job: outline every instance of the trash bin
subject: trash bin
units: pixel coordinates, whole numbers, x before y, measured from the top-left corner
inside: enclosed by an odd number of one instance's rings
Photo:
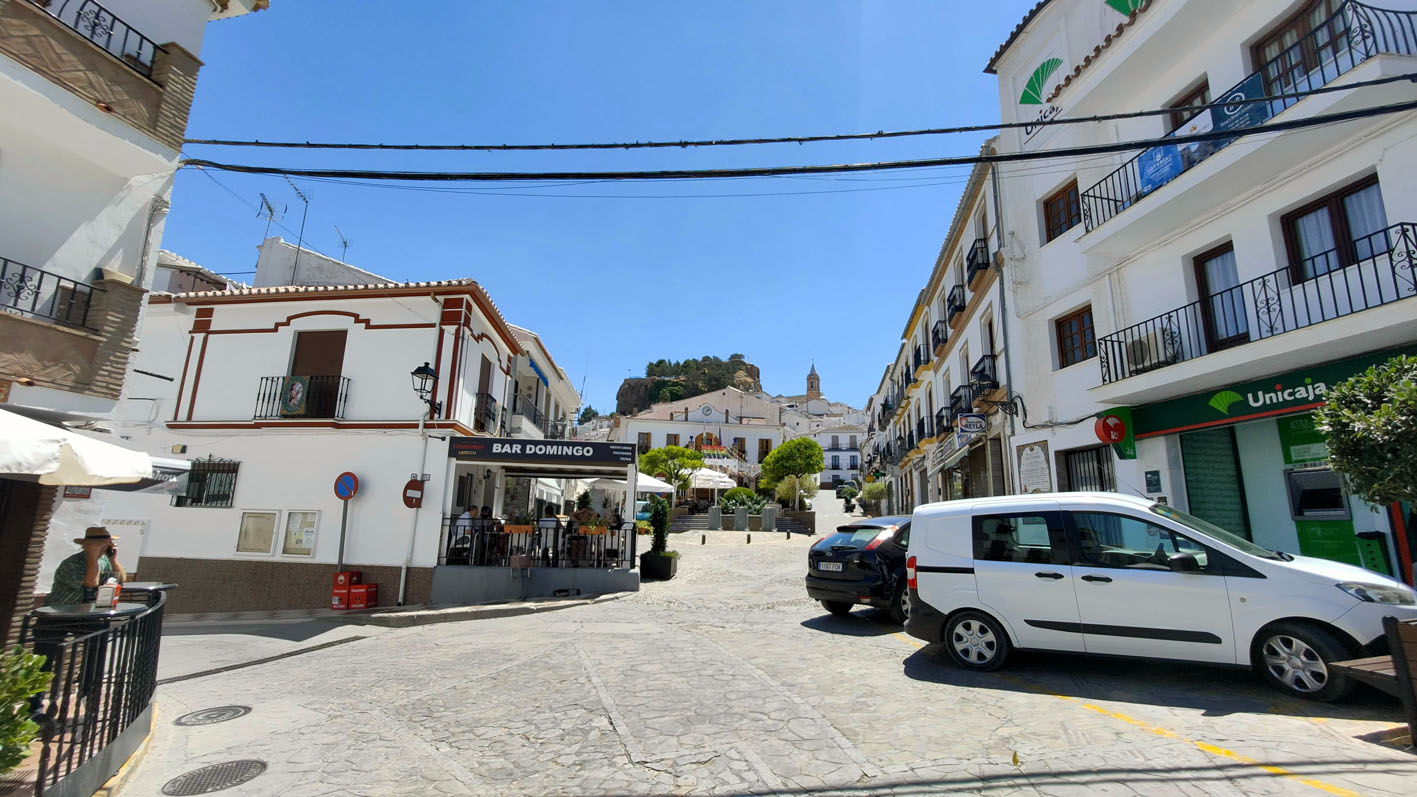
[[[1392,575],[1390,560],[1387,544],[1386,535],[1379,531],[1366,531],[1356,533],[1357,539],[1356,543],[1362,565],[1366,569],[1389,576]]]

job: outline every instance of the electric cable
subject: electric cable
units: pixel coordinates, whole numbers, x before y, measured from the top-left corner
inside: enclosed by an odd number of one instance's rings
[[[1155,146],[1197,143],[1219,140],[1231,140],[1259,133],[1299,130],[1328,124],[1403,112],[1417,109],[1417,100],[1232,129],[1104,144],[1008,153],[909,160],[815,165],[638,171],[496,172],[446,172],[303,168],[224,163],[203,159],[182,159],[179,166],[241,173],[307,177],[328,177],[372,180],[493,182],[539,180],[604,180],[625,181],[683,179],[710,179],[878,171],[927,167],[1003,163],[1144,150]]]
[[[958,134],[998,130],[1114,121],[1175,113],[1179,109],[1163,108],[1079,117],[1063,117],[1042,121],[978,124],[939,128],[861,133],[698,140],[555,144],[406,144],[277,141],[217,139],[185,139],[185,144],[236,147],[354,150],[429,151],[523,151],[622,150],[657,148],[690,148],[792,143],[796,144]],[[1416,72],[1341,85],[1322,86],[1303,92],[1289,92],[1244,99],[1245,103],[1298,99],[1313,95],[1405,81],[1417,81]],[[1197,112],[1237,104],[1233,98],[1188,107],[1184,110]]]

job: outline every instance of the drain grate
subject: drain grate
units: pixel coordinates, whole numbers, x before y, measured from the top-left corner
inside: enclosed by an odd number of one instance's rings
[[[180,726],[195,726],[208,725],[236,719],[250,713],[250,706],[230,705],[200,710],[189,713],[177,718],[173,724]]]
[[[262,774],[268,768],[265,761],[249,759],[218,763],[190,771],[168,781],[162,788],[162,794],[171,797],[184,797],[209,793],[227,789],[247,782]]]

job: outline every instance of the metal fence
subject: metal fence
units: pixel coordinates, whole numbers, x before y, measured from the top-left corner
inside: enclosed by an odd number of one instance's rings
[[[151,78],[155,56],[162,48],[103,6],[93,0],[29,0],[32,4],[43,9],[68,27],[106,51],[115,58],[143,76]]]
[[[604,527],[599,530],[583,530],[572,524],[558,523],[553,527],[504,525],[477,519],[466,521],[444,517],[439,564],[504,567],[631,569],[635,566],[638,541],[635,524],[628,521],[617,528]]]
[[[1215,351],[1288,332],[1417,295],[1417,225],[1403,222],[1293,264],[1098,339],[1098,351],[1104,384],[1196,358]]]
[[[88,317],[95,289],[90,285],[8,259],[0,257],[0,309],[24,315],[48,319],[65,325],[92,329]]]
[[[1335,14],[1218,97],[1237,106],[1252,106],[1253,113],[1241,113],[1245,120],[1257,115],[1262,123],[1300,100],[1300,96],[1246,103],[1238,101],[1257,96],[1300,95],[1327,84],[1378,53],[1417,55],[1417,13],[1376,8],[1356,2],[1345,2]],[[1180,169],[1164,180],[1144,180],[1139,163],[1142,151],[1081,194],[1083,221],[1090,232],[1180,174],[1186,171],[1235,140],[1223,139],[1182,146]]]
[[[261,377],[253,419],[299,418],[340,419],[345,418],[345,411],[351,380],[341,376],[301,376],[293,375]]]
[[[140,613],[126,619],[115,619],[106,623],[85,620],[66,623],[39,618],[34,612],[26,617],[21,630],[20,643],[47,657],[46,670],[53,674],[46,690],[31,700],[32,718],[40,727],[40,747],[35,795],[42,795],[49,790],[65,792],[66,778],[93,782],[96,789],[113,771],[93,772],[95,766],[115,771],[132,750],[125,751],[106,767],[96,760],[148,711],[155,689],[165,598],[163,591],[145,595],[150,604]],[[146,736],[146,728],[134,728],[134,733],[123,738],[124,745],[137,746]],[[76,784],[84,794],[94,791]]]

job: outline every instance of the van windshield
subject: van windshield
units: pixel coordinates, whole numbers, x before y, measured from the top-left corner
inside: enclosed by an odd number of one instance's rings
[[[1163,504],[1154,504],[1149,508],[1155,514],[1204,533],[1214,539],[1227,544],[1245,553],[1262,558],[1273,560],[1283,560],[1278,554],[1255,544],[1210,522]]]

